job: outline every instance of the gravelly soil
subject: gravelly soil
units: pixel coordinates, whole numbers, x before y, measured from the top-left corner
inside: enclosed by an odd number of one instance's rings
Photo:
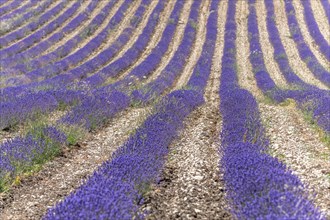
[[[54,160],[46,164],[42,170],[35,175],[25,179],[18,187],[13,189],[7,194],[0,194],[0,219],[15,219],[19,220],[26,219],[39,219],[46,211],[50,207],[81,185],[82,181],[87,177],[103,162],[108,159],[115,150],[128,138],[130,133],[140,125],[144,120],[148,112],[148,108],[144,109],[131,109],[121,113],[109,122],[109,126],[93,135],[87,140],[83,142],[76,148],[68,151],[64,151],[62,155]]]

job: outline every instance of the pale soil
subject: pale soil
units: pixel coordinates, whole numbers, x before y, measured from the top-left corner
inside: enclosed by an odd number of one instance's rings
[[[78,34],[82,30],[91,23],[92,20],[101,12],[103,8],[108,2],[106,1],[100,1],[98,5],[95,8],[90,14],[88,18],[84,22],[71,32],[70,33],[66,33],[64,37],[59,41],[55,43],[50,47],[42,53],[39,55],[41,56],[52,52],[63,45],[72,38]],[[78,9],[78,13],[84,12],[83,11],[85,7],[83,7],[83,6]],[[72,22],[70,21],[76,17],[72,17],[70,20],[69,18],[67,23]],[[93,1],[91,0],[85,2],[88,4],[85,6],[87,6],[90,1]],[[66,25],[62,25],[63,28]]]
[[[288,106],[275,106],[259,103],[259,108],[266,130],[266,134],[270,140],[270,146],[269,146],[271,154],[284,162],[303,183],[310,187],[309,190],[312,194],[313,191],[317,193],[315,203],[326,214],[329,219],[330,217],[330,181],[329,177],[330,173],[330,147],[321,142],[321,136],[309,123],[304,120],[304,115],[292,104]]]
[[[183,7],[182,13],[180,15],[178,24],[171,42],[169,45],[168,49],[165,54],[162,58],[160,63],[153,73],[142,83],[145,85],[155,80],[162,72],[169,63],[173,57],[183,38],[185,28],[188,22],[189,15],[193,1],[189,0],[190,1],[186,1]]]
[[[53,21],[63,14],[65,11],[66,10],[74,4],[74,2],[72,1],[70,2],[62,8],[61,12],[53,16],[48,20],[44,23],[39,26],[38,27],[37,29],[33,30],[34,31],[28,33],[27,35],[22,38],[18,40],[13,41],[6,47],[9,47],[15,44],[19,44],[32,34],[36,32],[40,29],[46,26]],[[41,39],[43,40],[41,41],[46,40],[52,35],[52,33],[48,35],[43,36],[45,37]],[[41,42],[39,40],[29,47],[30,48],[34,46],[39,43]],[[63,26],[66,22],[65,22],[57,28],[53,30],[55,31]],[[55,4],[54,8],[56,6]],[[23,50],[24,51],[28,49]],[[73,15],[72,17],[74,17]],[[68,20],[70,20],[69,18]]]
[[[226,14],[227,2],[222,1],[219,10],[219,22],[218,36],[213,63],[212,70],[205,94],[206,104],[200,107],[190,114],[184,122],[184,127],[170,147],[170,151],[162,175],[162,179],[159,185],[153,185],[151,190],[146,199],[146,203],[141,209],[149,213],[147,219],[233,219],[227,210],[227,205],[225,201],[225,189],[221,174],[218,167],[219,159],[219,139],[221,127],[221,118],[219,110],[219,96],[220,64],[219,59],[222,55],[223,47],[224,25]],[[196,45],[196,47],[202,47],[202,45]]]
[[[196,33],[196,39],[193,45],[191,46],[194,48],[191,52],[190,56],[188,57],[187,62],[180,76],[176,81],[176,85],[172,88],[172,91],[175,90],[182,88],[188,81],[193,72],[195,66],[202,52],[204,41],[205,43],[206,33],[206,27],[207,19],[209,14],[208,10],[209,6],[210,5],[204,4],[200,10],[200,16],[198,20],[197,28]]]
[[[298,50],[294,41],[290,37],[290,33],[287,21],[285,6],[283,1],[275,1],[274,4],[275,15],[275,19],[280,36],[282,42],[288,57],[289,63],[295,73],[305,82],[318,87],[322,89],[328,89],[320,80],[318,80],[308,68],[305,62],[300,58]]]
[[[330,64],[325,56],[319,49],[319,47],[311,35],[305,21],[304,13],[304,9],[302,3],[298,0],[293,0],[292,3],[295,9],[297,22],[298,20],[299,27],[303,36],[304,40],[318,61],[323,67],[329,71],[330,71]],[[310,2],[314,1],[316,0],[313,0]],[[330,51],[327,52],[330,53]]]
[[[132,62],[129,67],[125,70],[123,72],[118,78],[118,80],[121,80],[125,78],[132,70],[133,69],[144,61],[150,54],[160,41],[167,24],[169,18],[174,8],[175,2],[173,1],[169,1],[171,2],[168,2],[164,10],[159,16],[159,21],[155,28],[155,29],[148,44],[142,53],[133,64]],[[126,50],[124,50],[120,51],[118,55],[109,63],[111,63],[123,57],[124,53],[130,48],[125,45]],[[132,45],[136,42],[134,39],[134,42],[129,42],[128,44]]]
[[[249,59],[250,53],[247,24],[247,17],[249,12],[248,7],[248,1],[237,1],[236,12],[236,21],[237,27],[236,42],[237,48],[236,53],[236,57],[238,69],[238,81],[241,87],[248,90],[259,100],[265,99],[262,91],[258,87],[252,70],[252,66]]]
[[[238,81],[240,85],[250,91],[258,100],[259,109],[266,133],[270,140],[270,153],[284,162],[304,183],[309,185],[318,194],[316,198],[315,204],[320,207],[322,211],[326,211],[329,205],[326,201],[330,201],[330,184],[329,179],[330,167],[328,162],[330,154],[329,148],[321,142],[321,138],[313,128],[305,121],[302,113],[294,106],[288,106],[270,105],[261,100],[258,89],[255,83],[248,82],[244,76],[245,75],[253,76],[250,66],[250,62],[247,60],[243,69],[239,68],[238,74],[239,78],[245,79]],[[242,20],[238,20],[238,30],[241,30],[237,36],[237,43],[245,47],[239,47],[238,56],[238,63],[242,62],[243,56],[239,54],[244,51],[248,50],[249,44],[247,40],[247,29],[240,25],[246,25],[248,9],[247,3],[242,1],[238,3],[237,16]],[[256,6],[261,8],[258,13],[263,12],[261,4]],[[273,61],[267,63],[275,63]]]
[[[57,5],[61,3],[61,1],[60,0],[56,0],[52,2],[48,7],[43,9],[43,11],[36,16],[33,16],[28,19],[21,22],[17,27],[13,28],[12,28],[5,34],[0,36],[2,36],[3,37],[17,30],[26,26],[31,22],[35,20],[39,19],[40,16],[45,13],[57,6]],[[17,41],[14,41],[14,42],[9,45],[11,45],[17,42],[20,42],[21,40]],[[42,4],[41,2],[36,5],[36,6],[40,6]],[[17,20],[14,17],[13,21]],[[42,27],[44,25],[43,23]],[[48,23],[47,21],[46,23]]]
[[[104,65],[100,66],[92,72],[91,72],[87,75],[91,75],[101,69],[105,66],[113,62],[123,56],[127,50],[129,50],[137,40],[140,35],[143,34],[143,31],[147,24],[150,17],[158,2],[157,1],[153,1],[149,6],[141,19],[140,23],[139,24],[133,32],[130,37],[130,38],[126,44],[122,47],[118,53],[116,53],[114,57],[104,64]],[[115,41],[124,30],[125,28],[129,27],[129,19],[126,24],[122,25],[122,29],[119,28],[117,31],[118,35],[115,35],[117,37],[112,41],[110,40],[105,43],[104,49],[106,49],[112,45],[110,44],[116,43]],[[168,6],[166,12],[168,15]],[[102,51],[97,52],[101,54]],[[93,56],[89,58],[92,60]],[[166,20],[162,20],[163,23]],[[94,56],[98,55],[99,54],[95,54]]]
[[[258,22],[259,36],[259,40],[261,47],[265,63],[265,65],[270,76],[278,87],[282,89],[284,89],[288,88],[288,84],[287,84],[286,80],[281,72],[277,63],[274,59],[274,49],[270,41],[269,42],[269,37],[267,29],[267,25],[266,21],[267,13],[264,2],[262,1],[256,1],[255,5]]]
[[[145,119],[150,109],[145,109],[129,109],[120,113],[110,121],[107,127],[93,134],[82,142],[76,147],[70,150],[66,149],[61,156],[45,164],[42,170],[34,175],[23,180],[21,184],[17,187],[12,189],[8,194],[0,194],[0,219],[40,219],[49,207],[53,206],[57,202],[61,201],[65,196],[69,194],[81,185],[86,178],[92,174],[94,170],[110,157],[112,153],[122,145],[129,136]]]
[[[329,45],[330,43],[330,35],[329,24],[324,10],[321,2],[319,1],[321,0],[312,0],[314,1],[310,1],[314,16],[320,30],[320,31]]]

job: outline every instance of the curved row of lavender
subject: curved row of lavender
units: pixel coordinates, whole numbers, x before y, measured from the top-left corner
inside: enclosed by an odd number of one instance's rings
[[[96,8],[99,2],[100,1],[91,1],[91,2],[84,11],[80,12],[79,14],[60,30],[56,31],[56,30],[60,25],[71,17],[74,16],[81,4],[78,0],[76,3],[75,3],[62,14],[57,18],[44,27],[27,37],[22,41],[11,46],[5,49],[10,57],[1,57],[0,66],[6,64],[6,67],[9,68],[14,65],[20,63],[20,64],[25,63],[24,65],[28,65],[27,63],[37,57],[42,53],[48,49],[54,44],[58,42],[63,39],[63,37],[77,29],[90,15]],[[11,81],[15,82],[15,78],[10,80],[10,79],[3,82],[7,87],[11,86]],[[48,35],[52,34],[47,40],[42,40]],[[45,18],[49,19],[48,15],[44,14]],[[50,15],[54,12],[49,11]],[[36,24],[32,23],[30,24],[33,26]],[[6,74],[0,73],[4,76]],[[57,10],[55,7],[53,10]],[[103,8],[106,9],[107,7]]]
[[[30,11],[38,2],[38,0],[30,0],[29,2],[21,7],[17,8],[2,16],[1,15],[1,20],[4,20],[11,19],[17,16],[17,15],[24,14],[26,11]]]
[[[73,17],[81,5],[80,1],[78,1],[57,18],[41,29],[36,31],[35,33],[22,40],[22,45],[18,46],[15,44],[3,50],[9,57],[4,56],[0,64],[6,64],[6,69],[10,68],[19,63],[24,63],[28,62],[34,58],[40,56],[41,53],[45,51],[54,44],[58,42],[66,35],[72,32],[76,29],[89,17],[91,12],[95,10],[96,7],[99,3],[99,1],[91,1],[91,2],[84,11],[80,12],[77,16],[62,28],[54,33],[53,33],[60,25],[62,23],[69,19],[72,15]],[[43,17],[48,20],[50,15],[52,14],[55,9],[50,10],[48,15],[44,13]],[[38,24],[32,22],[28,25],[33,29],[38,28]],[[47,40],[43,40],[44,37],[51,34],[51,35]],[[39,18],[38,23],[43,19]]]
[[[75,89],[70,90],[66,85],[68,82],[72,82],[76,78],[73,76],[79,76],[79,79],[88,73],[81,68],[80,71],[74,71],[75,75],[65,74],[61,74],[58,76],[40,83],[36,83],[35,86],[40,86],[46,88],[50,88],[47,93],[55,96],[58,101],[68,104],[72,103],[73,99],[63,100],[65,95],[66,94],[76,98],[81,96],[78,94],[85,94],[79,91],[74,91]],[[157,58],[155,52],[158,51],[163,51],[164,54],[167,51],[169,43],[171,42],[174,31],[178,22],[179,14],[182,7],[182,3],[180,0],[176,5],[176,6],[169,19],[171,22],[167,24],[167,26],[160,40],[153,53],[150,54],[143,63],[149,62],[150,65],[157,66],[161,60],[162,54],[158,54]],[[121,58],[117,60],[114,64],[120,64],[124,62],[125,66],[121,65],[111,71],[109,75],[112,76],[113,71],[117,71],[117,74],[135,60],[138,56],[137,52],[141,53],[143,49],[142,46],[147,44],[152,33],[155,25],[158,19],[151,19],[142,34],[130,50]],[[33,108],[40,108],[40,104],[30,109],[17,109],[15,114],[11,113],[7,115],[7,122],[11,121],[15,116],[19,116],[19,121],[23,121],[32,116],[28,115],[35,111]],[[26,97],[32,93],[25,91],[21,93],[14,91],[11,96],[19,94],[21,97],[14,99],[3,96],[1,97],[8,102],[6,103],[11,103],[10,106],[21,105],[20,103],[26,103]],[[124,42],[116,41],[113,48],[111,46],[114,52],[118,45],[122,45]],[[52,102],[43,102],[43,106],[51,105]],[[123,36],[126,41],[127,32],[123,31]],[[78,87],[85,88],[84,84],[79,84]],[[153,70],[152,68],[148,73],[150,75]],[[152,63],[149,61],[159,61],[156,63]],[[45,92],[36,92],[42,95]],[[138,25],[131,23],[132,27]],[[96,87],[96,86],[91,86],[90,90]],[[43,112],[48,112],[46,108]],[[6,123],[2,123],[3,127]],[[122,39],[120,36],[118,39]],[[102,72],[105,72],[103,68]],[[106,81],[106,78],[102,79]],[[12,109],[9,106],[8,109]],[[76,113],[70,113],[73,115]]]
[[[54,94],[50,91],[44,91],[36,94],[30,94],[24,97],[23,102],[15,103],[10,103],[12,108],[3,108],[6,110],[26,109],[21,114],[28,112],[35,115],[30,115],[29,118],[33,120],[33,116],[42,112],[49,112],[59,107],[60,101],[68,103],[76,102],[79,100],[80,102],[74,109],[76,120],[71,125],[79,128],[82,126],[87,129],[93,129],[102,126],[105,120],[107,120],[112,117],[117,113],[128,107],[130,101],[127,95],[116,91],[105,93],[100,91],[96,94],[87,94],[81,91],[77,91],[76,93],[58,93]],[[1,154],[0,163],[1,173],[0,182],[9,181],[24,167],[28,167],[35,163],[40,163],[40,158],[46,158],[49,151],[54,154],[58,153],[58,146],[54,146],[53,141],[50,141],[51,145],[44,145],[45,135],[38,135],[37,137],[31,138],[33,134],[28,133],[26,137],[20,137],[0,145],[0,149],[4,149],[5,154]],[[146,5],[150,4],[150,0],[144,0],[134,14],[135,19],[141,20],[147,8]],[[157,21],[159,14],[164,8],[164,2],[160,1],[154,10],[151,18]],[[58,123],[55,127],[51,127],[55,131],[60,132],[63,123]],[[34,144],[25,145],[19,144],[23,142],[28,143],[32,141],[32,139]],[[69,117],[65,116],[59,121],[64,121]],[[43,125],[40,129],[47,129]],[[60,144],[66,144],[62,140]],[[81,124],[82,120],[85,124]]]
[[[1,35],[8,33],[9,31],[18,27],[22,25],[25,25],[26,22],[37,16],[38,16],[43,13],[46,9],[52,5],[54,1],[49,0],[45,0],[40,3],[37,8],[26,13],[21,16],[17,17],[17,18],[10,21],[7,20],[8,24],[8,26],[6,26],[2,27],[1,31]]]
[[[72,90],[68,90],[65,84],[59,83],[60,88],[58,92],[58,90],[52,90],[33,92],[28,92],[30,91],[19,93],[16,89],[9,97],[3,94],[2,93],[2,98],[5,102],[1,103],[3,111],[3,116],[0,122],[1,128],[12,125],[12,124],[21,122],[29,118],[34,117],[35,112],[44,113],[49,111],[48,106],[52,106],[52,101],[40,103],[36,102],[34,106],[23,108],[13,108],[16,106],[26,105],[26,102],[29,98],[29,96],[35,97],[39,97],[45,94],[55,97],[57,101],[67,104],[73,103],[78,97],[82,98],[82,94],[86,94],[86,92]],[[145,5],[147,5],[143,3],[139,8],[134,15],[137,20],[131,21],[131,27],[127,28],[117,40],[117,41],[113,43],[114,46],[109,48],[107,51],[112,52],[117,52],[129,39],[130,34],[137,26],[139,22],[141,17],[145,11]],[[119,10],[113,19],[119,20],[124,15]],[[35,83],[39,87],[47,88],[47,86],[43,84]],[[107,57],[101,54],[95,57],[99,57],[104,60]],[[94,60],[95,64],[100,64],[100,62],[95,62],[95,58]],[[86,74],[86,70],[82,69],[81,71],[84,71]],[[70,95],[71,99],[66,97]],[[116,24],[114,21],[112,24]]]
[[[7,63],[10,64],[5,58],[10,57],[25,50],[35,43],[40,41],[42,38],[46,37],[48,33],[50,33],[55,30],[57,26],[58,26],[71,16],[80,6],[79,2],[75,3],[61,15],[53,21],[44,27],[41,27],[54,16],[60,13],[66,6],[67,2],[62,2],[50,10],[40,16],[37,20],[33,20],[25,26],[2,37],[0,37],[0,48],[5,48],[0,50],[1,56],[1,64]],[[27,37],[27,38],[31,40],[24,39],[19,42],[15,42],[25,37],[34,31],[39,32],[39,35],[34,33]],[[65,14],[69,12],[71,14]],[[8,47],[6,46],[11,45]]]
[[[227,197],[231,208],[231,212],[235,215],[237,219],[323,219],[322,215],[316,207],[311,203],[303,185],[297,176],[293,175],[283,163],[267,154],[268,141],[264,134],[264,130],[261,123],[258,108],[258,104],[252,95],[246,90],[239,87],[236,68],[236,24],[235,19],[236,1],[229,1],[225,31],[224,51],[222,59],[220,92],[220,110],[223,120],[223,125],[221,133],[221,146],[220,150],[223,156],[220,163],[220,168],[224,173],[224,179],[227,190]]]
[[[275,96],[281,96],[281,99],[286,98],[291,98],[297,101],[299,107],[304,111],[311,112],[314,119],[321,128],[329,135],[330,133],[330,114],[329,110],[330,96],[330,91],[319,89],[304,82],[295,74],[290,65],[283,45],[280,39],[279,33],[275,22],[273,18],[275,16],[274,11],[273,0],[264,0],[267,11],[267,30],[269,34],[269,39],[274,49],[274,60],[277,62],[278,66],[286,80],[291,86],[299,88],[293,90],[279,91],[272,79],[270,77],[267,71],[264,63],[262,51],[259,42],[259,34],[255,12],[255,9],[251,8],[249,19],[249,31],[252,37],[250,49],[251,53],[251,62],[253,66],[258,87],[268,96],[277,101],[282,101]],[[258,72],[255,70],[261,70]],[[273,94],[272,91],[276,91]]]
[[[53,208],[48,211],[44,219],[60,219],[73,217],[107,219],[122,219],[143,218],[146,213],[138,213],[139,205],[143,204],[143,195],[150,184],[159,182],[160,173],[168,153],[168,147],[176,135],[178,130],[182,125],[184,118],[194,109],[203,103],[202,91],[184,90],[177,90],[164,97],[160,103],[155,106],[154,113],[146,119],[146,120],[128,140],[125,144],[118,149],[112,156],[111,159],[106,162],[78,189]],[[200,1],[194,1],[192,8],[191,15],[198,14]],[[212,3],[211,9],[216,9],[219,1],[215,0]],[[216,15],[214,24],[216,28]]]
[[[329,25],[330,25],[330,9],[329,11],[330,7],[330,3],[326,0],[320,0],[321,2],[326,15],[327,16]]]
[[[85,46],[69,56],[70,52],[77,48],[78,44],[82,42],[87,36],[93,32],[103,23],[109,12],[114,5],[118,0],[111,0],[102,10],[102,12],[97,15],[87,27],[68,41],[66,43],[50,53],[44,55],[25,63],[20,63],[1,72],[0,74],[5,75],[18,74],[16,73],[22,74],[23,73],[33,75],[37,74],[44,71],[56,71],[52,69],[56,66],[60,66],[66,63],[66,68],[69,63],[76,63],[87,56],[88,52],[92,52],[96,48],[107,38],[109,30],[113,28],[121,21],[122,17],[118,17],[120,13],[124,13],[132,2],[130,1],[125,1],[119,9],[117,13],[117,20],[111,19],[101,33],[100,33],[88,42]],[[18,82],[15,84],[19,85],[24,84],[24,82]],[[81,52],[84,56],[79,59],[79,55]],[[77,57],[75,61],[69,59],[74,59],[73,56]],[[75,24],[71,22],[71,26]]]
[[[285,8],[287,16],[287,20],[290,31],[291,36],[294,41],[299,52],[300,58],[306,63],[308,67],[317,79],[318,79],[322,82],[327,86],[330,87],[330,72],[327,70],[321,65],[304,40],[303,36],[300,30],[297,19],[296,20],[295,10],[292,4],[292,0],[289,0],[285,1]]]
[[[321,51],[328,61],[330,62],[330,47],[328,43],[320,31],[317,23],[315,19],[311,5],[310,0],[306,0],[308,1],[301,1],[302,4],[304,8],[304,18],[309,31],[315,42],[318,46],[320,51]],[[330,8],[327,9],[330,10]]]
[[[11,11],[19,7],[23,2],[19,1],[12,1],[11,3],[7,5],[0,8],[0,18]]]

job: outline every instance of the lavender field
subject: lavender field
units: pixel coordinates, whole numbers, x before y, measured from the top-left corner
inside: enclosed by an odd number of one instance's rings
[[[0,219],[165,219],[330,219],[330,0],[0,0]]]

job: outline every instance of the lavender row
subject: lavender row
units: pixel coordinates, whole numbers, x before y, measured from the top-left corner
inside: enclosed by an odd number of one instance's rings
[[[86,34],[91,34],[104,20],[107,14],[105,13],[101,13],[96,17],[93,20],[90,26],[84,29],[85,34],[77,35],[53,52],[38,58],[34,60],[27,64],[16,65],[15,72],[25,73],[26,80],[31,81],[35,81],[39,78],[46,78],[67,70],[70,66],[74,66],[86,58],[95,50],[106,40],[109,35],[109,30],[113,29],[122,19],[126,10],[127,10],[132,1],[125,1],[121,6],[112,19],[108,23],[105,29],[95,37],[88,42],[85,46],[74,53],[66,57],[74,47],[85,38]],[[108,11],[113,6],[114,2],[112,0],[103,10]],[[56,59],[66,56],[64,59],[56,61]],[[18,82],[16,84],[24,84],[24,81]],[[30,69],[36,69],[34,70],[29,72]]]
[[[58,42],[67,34],[73,31],[86,20],[87,20],[91,12],[95,9],[99,2],[100,1],[91,1],[91,2],[84,11],[80,13],[64,27],[60,30],[53,34],[46,40],[40,42],[35,45],[34,44],[39,41],[43,39],[45,35],[50,34],[56,30],[59,26],[73,15],[81,6],[81,2],[77,1],[68,9],[61,15],[56,19],[40,30],[23,40],[24,44],[20,45],[16,44],[4,50],[7,51],[7,55],[11,56],[6,59],[2,59],[1,64],[6,64],[7,69],[15,65],[24,63],[28,62],[45,51],[49,48],[54,44]],[[49,19],[46,15],[44,19]],[[49,14],[53,14],[50,10]]]
[[[326,15],[327,16],[329,25],[330,25],[330,2],[329,4],[328,0],[320,0]]]
[[[83,126],[87,129],[92,129],[94,123],[89,122],[95,118],[101,118],[106,117],[103,115],[111,112],[107,109],[109,106],[101,103],[105,100],[108,96],[99,90],[97,95],[94,95],[94,91],[90,92],[93,94],[87,96],[83,99],[79,94],[77,97],[82,103],[73,109],[63,120],[70,124],[78,124]],[[31,118],[30,114],[32,114],[35,112],[35,108],[37,108],[41,105],[45,106],[51,105],[52,102],[34,103],[33,107],[29,108],[18,108],[12,113],[12,107],[24,104],[30,98],[31,94],[27,93],[23,93],[19,98],[8,100],[3,107],[5,113],[8,113],[2,115],[3,119],[1,126],[3,128],[8,126],[12,123],[17,123],[23,121],[28,118]],[[67,90],[64,84],[62,84],[60,89],[54,90],[49,90],[44,93],[53,95],[58,94],[66,95],[71,92],[74,92],[71,90]],[[150,2],[145,0],[138,9],[133,16],[139,21],[140,21],[142,17],[146,10],[145,4],[146,5]],[[118,41],[113,45],[119,46],[124,44],[129,39],[126,37],[131,35],[125,31],[122,35],[124,42]],[[164,4],[160,3],[159,3],[152,14],[157,16],[164,7]],[[99,108],[99,104],[103,105],[104,110],[100,111],[98,115],[95,108]],[[134,25],[132,22],[132,27],[127,29],[131,30],[138,25],[135,21]],[[37,87],[48,87],[44,84],[40,84],[36,83]],[[63,97],[57,96],[56,100],[62,102]],[[51,110],[46,109],[41,112],[46,113]],[[42,94],[42,90],[41,92],[37,92],[37,96],[38,95]],[[87,117],[87,115],[95,115],[93,116]],[[12,120],[17,118],[18,116],[19,120]],[[104,94],[104,98],[103,96],[98,94]],[[53,110],[58,107],[57,106],[53,108]],[[123,40],[120,37],[119,40]],[[15,93],[16,96],[19,93]],[[67,101],[65,104],[69,104]]]
[[[304,16],[309,32],[315,41],[318,46],[320,51],[321,51],[328,61],[330,61],[330,47],[328,43],[320,31],[317,23],[315,19],[311,5],[310,0],[306,0],[308,1],[301,1],[302,5],[303,3],[304,11]]]
[[[130,26],[124,30],[114,43],[96,56],[92,59],[73,69],[66,73],[68,78],[68,75],[72,76],[71,79],[83,79],[92,74],[98,70],[104,71],[104,68],[111,65],[109,64],[107,65],[112,59],[122,48],[128,41],[133,32],[141,22],[145,10],[143,6],[140,6],[137,10],[133,17],[130,21]],[[158,16],[164,8],[164,2],[157,4],[157,5],[149,19],[147,24],[142,33],[134,44],[123,56],[121,60],[125,59],[125,62],[128,66],[135,59],[133,58],[137,59],[139,54],[144,50],[144,46],[146,46],[153,32],[155,27],[158,22]],[[62,78],[63,73],[58,77]],[[70,82],[72,80],[66,80],[66,82]],[[54,81],[51,78],[50,81]],[[142,4],[146,5],[145,3]]]
[[[59,121],[62,123],[73,125],[78,125],[88,130],[93,130],[97,126],[101,126],[107,121],[106,119],[110,118],[116,113],[126,108],[130,104],[130,100],[129,96],[121,92],[113,91],[115,90],[109,91],[105,86],[99,89],[95,89],[91,90],[91,95],[85,98],[84,99],[81,104],[75,107]],[[144,14],[146,9],[145,5],[149,4],[150,0],[144,0],[141,6],[139,7],[134,16],[136,18],[142,18],[143,14]],[[159,1],[150,18],[157,20],[157,16],[161,11],[164,7],[164,1]],[[114,104],[111,100],[115,100]],[[83,88],[83,85],[78,86]],[[127,36],[126,34],[123,36]]]
[[[88,77],[80,82],[78,83],[81,85],[87,84],[90,88],[95,88],[111,77],[116,77],[137,59],[142,52],[146,46],[154,30],[154,28],[158,20],[158,16],[156,20],[152,15],[142,33],[134,44],[122,57],[106,66],[91,76]],[[183,2],[181,1],[177,1],[173,11],[170,16],[169,21],[166,27],[158,44],[157,45],[143,62],[144,63],[148,64],[149,69],[139,68],[139,71],[152,72],[153,70],[159,63],[163,54],[166,52],[174,34],[175,28],[178,21],[180,12],[183,6]],[[62,74],[48,80],[43,81],[40,85],[45,85],[56,88],[64,83],[71,82],[75,80],[78,75],[80,78],[84,78],[88,75],[84,72],[80,71],[76,71],[77,68],[72,70],[67,74]],[[115,85],[127,83],[126,80],[132,76],[132,72],[137,72],[135,67],[129,75],[129,76]]]
[[[168,146],[175,137],[178,130],[182,125],[183,119],[193,110],[204,102],[201,91],[205,89],[201,87],[199,92],[191,90],[180,90],[171,93],[167,96],[156,106],[153,114],[149,116],[140,128],[130,137],[128,141],[115,152],[111,159],[103,164],[81,187],[64,199],[64,201],[58,204],[47,212],[46,219],[52,219],[69,218],[72,216],[83,216],[100,218],[121,219],[143,218],[145,213],[138,213],[139,207],[143,202],[143,195],[146,191],[149,185],[159,181],[160,173],[168,153]],[[191,14],[194,15],[194,8],[198,8],[198,2],[195,1]],[[218,1],[213,1],[211,8],[216,8]]]
[[[42,164],[51,158],[59,154],[62,146],[67,144],[67,138],[65,134],[52,126],[40,126],[33,129],[24,137],[17,137],[11,140],[5,142],[0,145],[0,192],[5,191],[11,183],[15,176],[23,172],[29,171],[34,165]]]
[[[223,120],[223,126],[221,134],[221,150],[223,156],[220,163],[220,168],[224,173],[224,179],[227,190],[227,197],[233,214],[239,219],[321,219],[321,215],[317,208],[315,208],[304,191],[304,187],[298,177],[292,174],[284,164],[267,154],[268,141],[264,134],[264,130],[261,123],[257,103],[253,96],[246,90],[239,87],[236,69],[236,48],[235,44],[236,36],[236,25],[235,21],[236,1],[229,1],[225,31],[224,51],[222,59],[220,92],[220,110]]]
[[[23,6],[16,9],[5,15],[1,16],[1,20],[13,19],[14,17],[14,20],[16,16],[24,13],[27,11],[31,10],[38,2],[37,0],[30,0],[28,3]]]
[[[288,20],[288,25],[290,30],[291,36],[296,44],[300,56],[302,60],[306,63],[308,67],[317,79],[318,79],[322,82],[329,87],[330,87],[330,74],[318,61],[308,46],[305,42],[303,36],[301,32],[295,15],[295,11],[291,0],[287,1],[285,1],[285,7]]]
[[[185,29],[183,39],[171,60],[165,68],[159,75],[155,80],[139,89],[133,91],[132,94],[133,97],[136,102],[147,103],[158,97],[167,89],[171,87],[175,80],[183,70],[186,60],[189,56],[192,50],[194,43],[196,39],[196,30],[198,22],[199,9],[200,3],[199,1],[195,1],[192,6],[189,21]],[[144,78],[148,72],[140,70],[144,66],[146,71],[150,69],[147,66],[147,61],[142,63],[137,67],[137,71],[132,70],[132,75],[138,78]]]
[[[330,102],[330,92],[325,90],[321,90],[304,82],[295,74],[290,65],[282,43],[279,34],[276,24],[273,18],[274,16],[274,6],[272,0],[265,0],[267,12],[267,28],[269,35],[269,39],[274,49],[274,58],[287,82],[294,86],[296,86],[300,89],[293,90],[281,91],[277,88],[267,72],[264,64],[263,57],[259,43],[259,33],[257,27],[255,12],[250,12],[251,14],[249,22],[249,31],[253,36],[251,43],[251,56],[253,57],[253,50],[258,51],[259,57],[255,60],[251,59],[254,69],[263,69],[264,71],[255,74],[259,88],[267,95],[275,100],[278,99],[271,92],[271,90],[277,91],[277,95],[287,98],[291,98],[297,101],[298,107],[305,111],[311,112],[313,117],[321,128],[328,133],[330,133],[330,114],[328,106]],[[256,9],[250,9],[254,11]]]
[[[220,0],[212,0],[209,11],[209,17],[206,26],[207,29],[205,43],[204,41],[202,52],[199,59],[196,64],[194,68],[193,72],[187,84],[188,88],[191,88],[203,94],[205,88],[211,72],[212,61],[215,49],[216,42],[217,38],[218,20],[218,15],[217,10]]]
[[[64,201],[58,204],[47,212],[45,219],[58,219],[76,217],[106,219],[131,219],[135,217],[143,217],[143,214],[137,213],[139,205],[143,203],[143,194],[151,183],[157,182],[167,154],[169,145],[176,135],[178,130],[182,125],[183,119],[195,108],[203,102],[203,97],[198,93],[191,91],[176,91],[164,98],[161,103],[156,109],[155,113],[148,117],[141,127],[130,137],[128,141],[115,152],[111,159],[103,164],[81,187],[64,199]]]
[[[2,35],[10,31],[15,29],[16,27],[20,26],[31,19],[33,17],[37,16],[45,11],[53,2],[54,1],[49,0],[45,0],[36,8],[35,9],[24,14],[20,17],[10,22],[9,21],[9,26],[3,27],[3,28],[0,33]]]
[[[15,9],[19,7],[22,3],[21,1],[12,1],[11,3],[5,6],[0,8],[0,18],[4,15],[10,11]]]
[[[21,42],[17,42],[9,47],[5,48],[0,51],[2,55],[1,62],[2,64],[6,62],[5,57],[6,58],[12,55],[20,52],[29,47],[34,43],[42,38],[38,38],[30,42],[25,39],[29,39],[33,37],[39,37],[35,33],[28,37],[26,36],[30,33],[36,30],[49,20],[53,16],[59,13],[65,6],[68,2],[62,2],[47,12],[43,14],[40,18],[35,21],[30,22],[29,24],[15,31],[0,38],[0,47],[3,48],[7,46],[13,42],[21,39],[27,37],[23,40]],[[60,20],[56,19],[48,25],[42,29],[38,30],[40,36],[46,36],[50,31],[46,27],[53,27],[54,30],[58,24],[59,25],[66,20]],[[80,5],[76,3],[70,8],[74,8],[74,10],[67,10],[66,12],[74,13]],[[65,15],[68,17],[70,15]]]

